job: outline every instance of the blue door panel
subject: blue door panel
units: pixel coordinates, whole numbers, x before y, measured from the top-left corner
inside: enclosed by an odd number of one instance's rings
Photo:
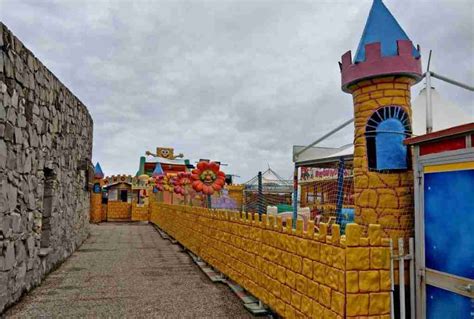
[[[436,270],[467,278],[474,279],[474,170],[455,171],[428,173],[424,173],[424,198],[425,230],[425,247],[426,267]]]
[[[470,298],[439,288],[428,285],[426,286],[427,298],[427,318],[432,319],[474,319],[474,300]]]

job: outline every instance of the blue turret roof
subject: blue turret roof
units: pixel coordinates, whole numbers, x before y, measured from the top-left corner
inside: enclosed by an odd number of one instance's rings
[[[382,56],[394,56],[398,54],[397,44],[397,40],[410,40],[407,35],[381,0],[374,0],[355,56],[354,62],[361,62],[365,61],[365,45],[376,42],[381,42],[381,50]],[[420,54],[417,49],[413,46],[413,56],[418,58]]]
[[[157,162],[153,172],[152,175],[154,177],[158,176],[159,175],[164,174],[163,170],[160,163]]]
[[[97,162],[94,169],[94,177],[97,178],[101,179],[104,178],[105,175],[104,174],[99,163],[100,162]]]

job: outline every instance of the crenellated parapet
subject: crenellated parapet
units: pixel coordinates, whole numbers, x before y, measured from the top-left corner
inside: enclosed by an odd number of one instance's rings
[[[397,45],[398,51],[397,55],[391,56],[383,56],[380,42],[372,43],[365,45],[365,61],[353,63],[351,50],[342,55],[340,64],[341,74],[341,83],[343,91],[349,93],[353,91],[352,86],[360,81],[377,77],[390,75],[407,76],[414,79],[414,83],[420,81],[422,77],[421,59],[413,54],[413,45],[411,40],[398,40]]]

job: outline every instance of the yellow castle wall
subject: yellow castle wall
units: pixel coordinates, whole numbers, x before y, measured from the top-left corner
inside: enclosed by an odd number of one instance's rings
[[[118,201],[108,201],[107,208],[107,221],[127,221],[131,220],[131,203],[124,202]]]
[[[239,208],[241,208],[243,204],[243,197],[244,185],[226,185],[225,187],[228,191],[229,197],[235,200]]]
[[[148,221],[149,219],[149,205],[147,204],[140,207],[138,204],[134,203],[132,204],[131,219],[133,221]]]
[[[392,105],[400,106],[411,117],[410,87],[414,80],[407,77],[397,77],[391,76],[362,81],[351,87],[353,97],[355,118],[354,159],[354,185],[355,207],[355,221],[365,227],[370,224],[380,224],[387,235],[393,238],[395,245],[399,237],[409,238],[412,234],[414,220],[413,195],[413,173],[411,169],[401,172],[382,173],[368,170],[367,151],[365,132],[367,122],[374,112],[381,107]]]
[[[96,194],[96,193],[91,192],[91,196],[90,217],[90,222],[94,223],[98,223],[102,221],[102,194],[100,193]]]
[[[282,226],[281,218],[263,217],[263,221],[258,221],[258,215],[252,215],[248,219],[236,212],[210,210],[202,208],[164,204],[153,202],[150,207],[150,220],[212,266],[236,282],[269,306],[281,316],[287,318],[370,318],[388,319],[390,308],[390,260],[388,240],[383,238],[380,226],[371,224],[368,228],[368,237],[363,237],[361,227],[355,223],[346,226],[346,235],[341,237],[338,225],[333,225],[329,235],[327,225],[322,223],[318,232],[314,234],[314,223],[310,222],[309,232],[303,231],[302,221],[298,221],[296,230]]]

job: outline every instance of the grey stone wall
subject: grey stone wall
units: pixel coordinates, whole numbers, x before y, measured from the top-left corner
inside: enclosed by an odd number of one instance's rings
[[[0,312],[20,298],[23,293],[38,284],[47,272],[70,255],[84,240],[89,234],[89,211],[90,199],[87,187],[92,151],[93,122],[87,108],[0,22]]]

